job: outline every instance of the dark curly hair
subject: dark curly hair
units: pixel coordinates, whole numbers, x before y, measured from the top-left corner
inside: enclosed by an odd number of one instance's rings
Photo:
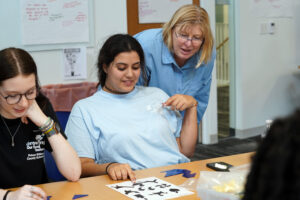
[[[243,200],[295,200],[300,199],[300,120],[300,110],[298,109],[291,115],[285,118],[281,118],[274,121],[271,126],[262,142],[259,146],[256,154],[253,158],[253,162],[247,181],[245,188],[245,194]]]

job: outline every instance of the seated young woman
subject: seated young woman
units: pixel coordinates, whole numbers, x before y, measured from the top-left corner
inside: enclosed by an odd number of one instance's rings
[[[77,102],[72,109],[66,128],[66,132],[69,141],[77,152],[80,158],[82,166],[82,176],[91,176],[107,174],[114,180],[124,180],[128,178],[134,181],[135,177],[133,170],[176,164],[190,161],[188,157],[193,156],[197,138],[197,110],[196,106],[187,109],[183,120],[179,113],[164,105],[169,96],[159,88],[138,86],[135,86],[141,75],[145,77],[145,64],[143,51],[136,39],[126,34],[116,34],[107,39],[100,51],[97,63],[99,83],[98,91],[92,96]]]
[[[51,152],[61,174],[70,181],[75,181],[79,179],[81,171],[80,161],[75,151],[67,141],[64,134],[59,131],[59,124],[54,111],[49,101],[44,95],[39,92],[39,84],[36,65],[29,53],[21,49],[13,48],[8,48],[0,51],[0,151],[0,189],[0,199],[7,200],[42,199],[46,199],[46,194],[41,188],[31,185],[46,183],[48,180],[44,162],[44,150],[46,149]],[[13,191],[3,189],[21,187],[20,189]]]

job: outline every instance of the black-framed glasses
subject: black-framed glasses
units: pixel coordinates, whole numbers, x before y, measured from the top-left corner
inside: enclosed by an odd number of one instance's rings
[[[32,100],[36,98],[38,93],[37,88],[35,87],[29,90],[25,93],[21,94],[17,94],[4,96],[1,94],[2,97],[6,100],[7,104],[11,104],[10,105],[19,103],[22,98],[22,96],[26,96],[24,97],[28,100]]]
[[[204,39],[195,37],[189,38],[189,36],[185,34],[177,33],[175,30],[174,33],[175,31],[175,36],[182,42],[192,41],[191,42],[192,44],[197,45],[201,44],[203,41],[203,40]]]

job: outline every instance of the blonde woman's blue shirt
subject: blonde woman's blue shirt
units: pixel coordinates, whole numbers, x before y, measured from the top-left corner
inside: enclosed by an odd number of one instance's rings
[[[159,88],[136,86],[132,92],[122,95],[111,94],[100,89],[92,96],[77,102],[72,109],[65,131],[68,137],[68,140],[77,152],[79,157],[85,157],[94,159],[97,164],[112,162],[127,163],[134,169],[142,169],[181,163],[191,161],[180,152],[176,140],[180,135],[181,125],[181,115],[167,108],[163,108],[162,104],[169,96]]]
[[[197,114],[198,123],[201,120],[207,107],[209,98],[210,88],[212,77],[212,72],[216,55],[215,49],[213,49],[212,58],[206,63],[202,63],[196,70],[195,66],[197,65],[201,52],[196,54],[189,59],[183,67],[179,67],[176,62],[173,55],[163,41],[162,34],[162,29],[150,29],[139,33],[134,36],[140,43],[144,51],[147,71],[150,86],[161,88],[164,91],[170,96],[177,94],[183,94],[193,96],[198,101]],[[142,77],[140,77],[139,84],[143,85]]]

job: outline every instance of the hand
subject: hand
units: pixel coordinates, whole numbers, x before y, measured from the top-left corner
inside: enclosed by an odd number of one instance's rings
[[[129,179],[133,182],[137,181],[136,180],[135,174],[132,170],[129,164],[114,163],[110,165],[107,170],[108,174],[111,178],[113,180],[126,180],[129,176]]]
[[[24,185],[24,186],[17,190],[13,192],[10,192],[7,197],[7,200],[46,200],[47,196],[46,194],[41,188],[29,185]]]
[[[174,110],[176,109],[182,111],[195,106],[196,104],[197,106],[197,101],[192,96],[180,94],[175,94],[167,100],[164,104],[166,106],[171,106],[171,109]]]
[[[39,127],[43,125],[44,125],[47,120],[47,116],[43,113],[36,101],[37,100],[34,100],[28,109],[24,116],[21,117],[21,121],[26,124],[28,124],[28,119],[26,118],[29,118],[33,123]]]

